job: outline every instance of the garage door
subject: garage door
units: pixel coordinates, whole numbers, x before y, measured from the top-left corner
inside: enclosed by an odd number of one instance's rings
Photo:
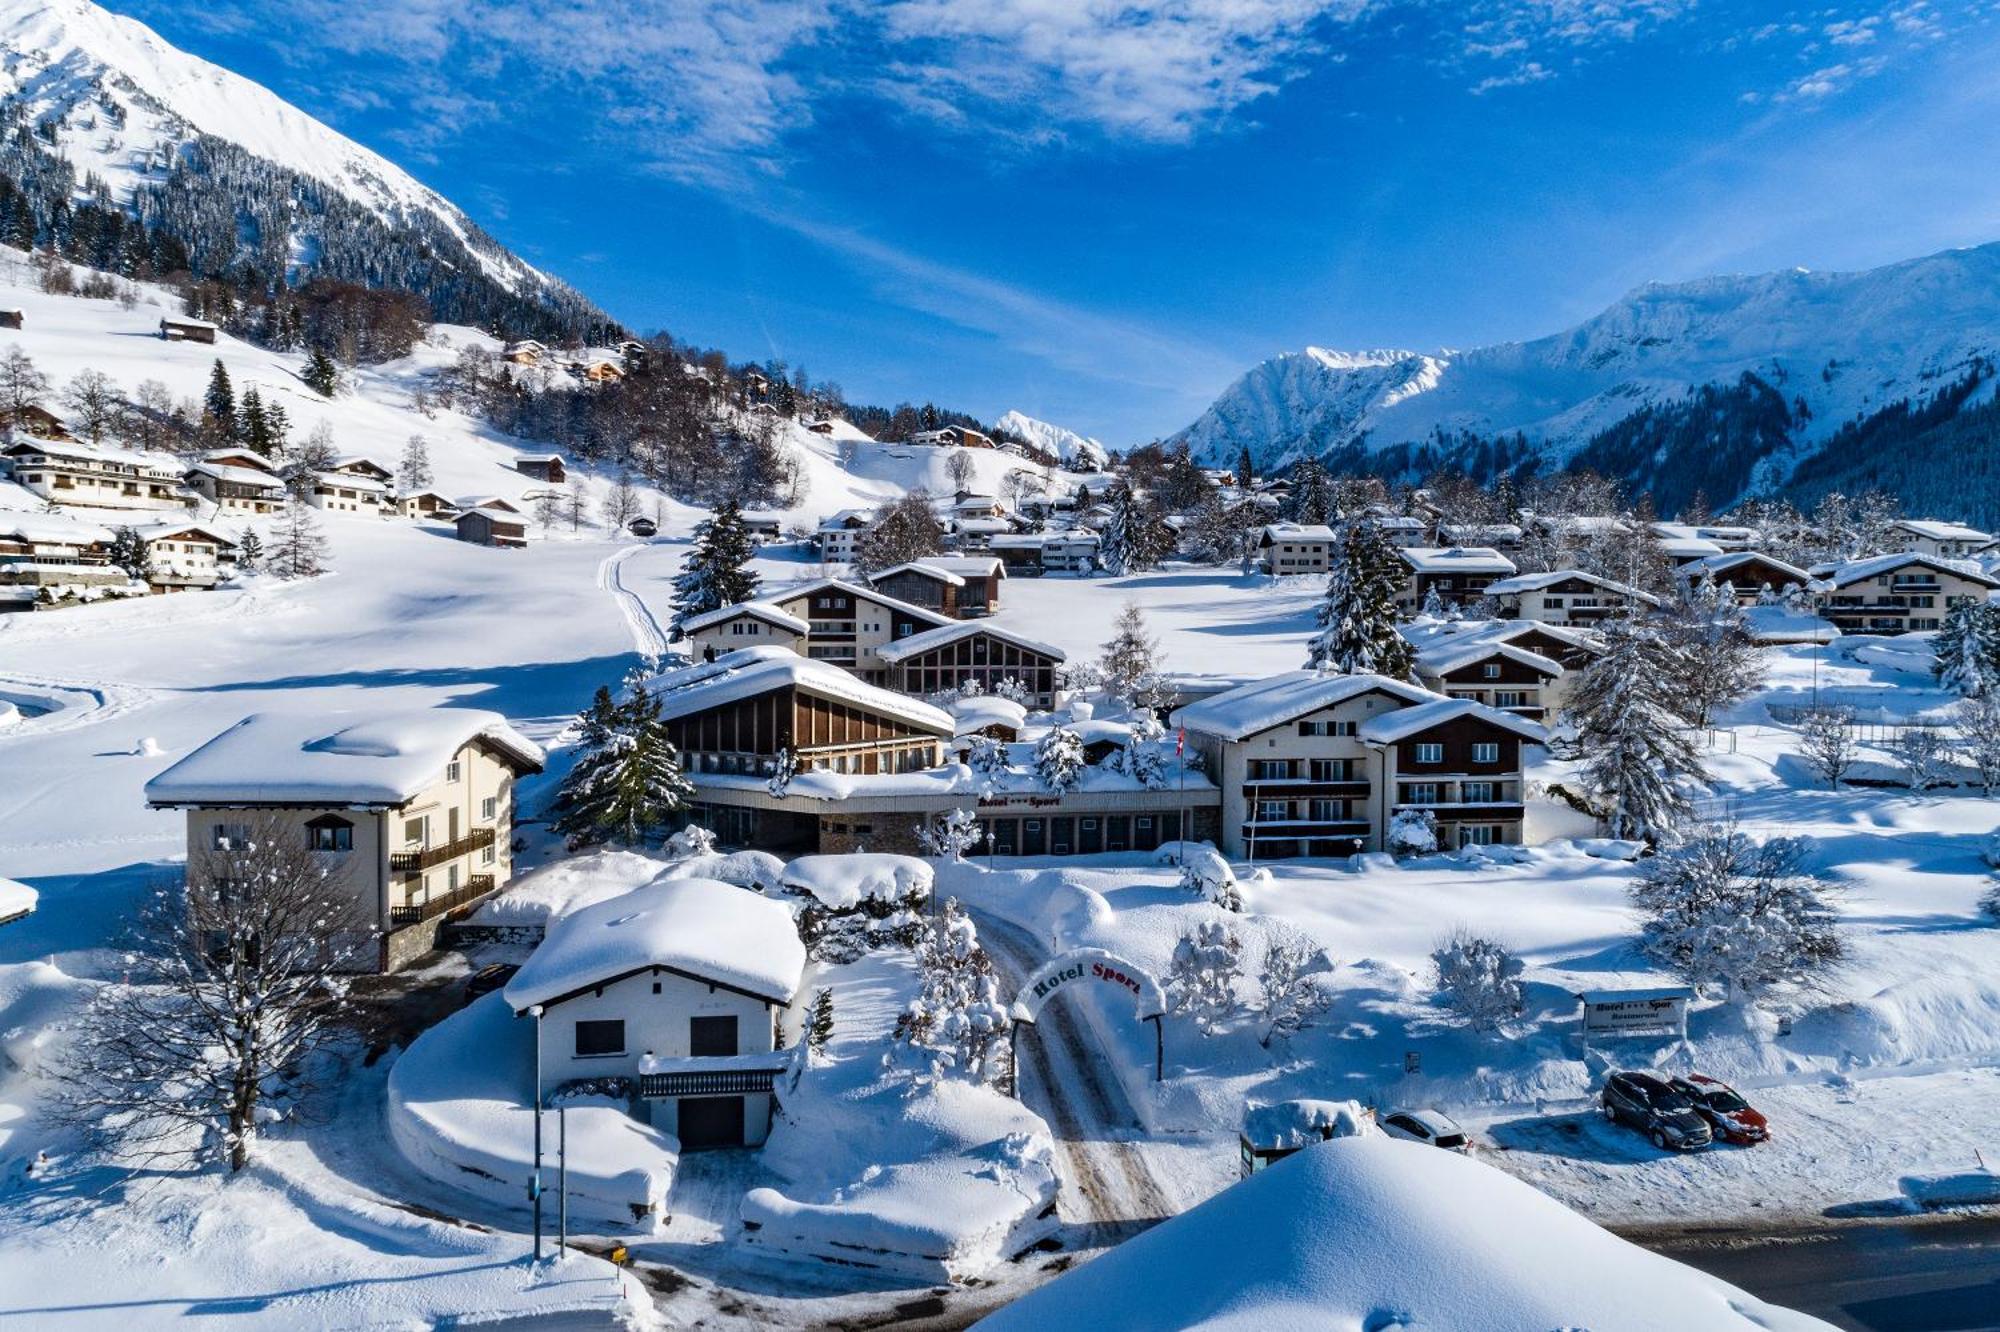
[[[678,1137],[684,1150],[707,1148],[741,1146],[744,1142],[745,1105],[740,1096],[681,1098],[678,1103]]]

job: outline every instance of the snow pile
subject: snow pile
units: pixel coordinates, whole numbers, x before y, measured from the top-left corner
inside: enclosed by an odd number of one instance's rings
[[[388,1079],[388,1122],[394,1144],[411,1165],[438,1181],[508,1207],[521,1206],[533,1168],[534,1023],[514,1016],[500,995],[487,995],[421,1034],[397,1060]],[[679,1144],[610,1102],[585,1099],[567,1103],[568,1184],[572,1211],[620,1232],[661,1222],[678,1159]],[[550,1109],[544,1122],[545,1148],[552,1146],[556,1126]],[[554,1157],[546,1154],[547,1178],[553,1180]]]
[[[31,914],[36,908],[39,898],[38,891],[29,886],[10,879],[0,878],[0,924]]]
[[[773,892],[779,887],[785,868],[784,860],[771,853],[754,848],[726,853],[706,853],[675,862],[659,877],[666,879],[710,879],[765,893]]]
[[[1977,1169],[1957,1172],[1904,1176],[1899,1182],[1900,1192],[1915,1205],[1928,1208],[2000,1205],[2000,1173],[1983,1166]]]
[[[1373,1113],[1354,1100],[1296,1099],[1252,1108],[1244,1116],[1242,1132],[1254,1147],[1264,1150],[1304,1147],[1321,1140],[1362,1136],[1375,1132]]]
[[[551,920],[545,939],[505,987],[505,1000],[516,1012],[648,967],[665,967],[727,984],[780,1003],[789,1003],[801,981],[806,959],[789,911],[783,904],[730,884],[712,880],[662,877],[640,888]]]
[[[821,905],[834,910],[851,910],[863,902],[898,903],[913,895],[920,899],[929,898],[933,879],[932,867],[920,858],[890,853],[854,852],[842,854],[816,854],[799,857],[788,864],[782,877],[783,888],[797,895],[814,897]]]
[[[1793,1332],[1827,1329],[1821,1321],[1765,1303],[1732,1286],[1622,1240],[1526,1184],[1465,1156],[1374,1135],[1315,1144],[1004,1308],[979,1325],[994,1332],[1084,1326],[1103,1332],[1203,1326],[1234,1329],[1377,1328],[1477,1328],[1484,1332],[1545,1332],[1552,1328]]]
[[[475,926],[502,927],[540,927],[559,916],[629,892],[662,876],[664,865],[654,857],[623,850],[597,850],[558,860],[516,877],[501,892],[479,905],[468,921]]]

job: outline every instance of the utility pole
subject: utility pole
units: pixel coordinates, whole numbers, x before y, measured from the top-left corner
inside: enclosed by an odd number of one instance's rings
[[[566,1103],[558,1107],[559,1131],[558,1156],[559,1166],[559,1239],[557,1253],[559,1258],[567,1252],[567,1193],[566,1170]]]

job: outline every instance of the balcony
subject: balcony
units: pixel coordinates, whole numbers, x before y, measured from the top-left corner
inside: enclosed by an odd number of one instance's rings
[[[392,907],[390,911],[390,926],[396,928],[413,925],[468,905],[494,890],[495,876],[484,874],[476,874],[468,877],[458,889],[429,897],[424,902],[398,907]]]
[[[496,835],[492,828],[476,828],[458,839],[415,851],[392,852],[389,857],[389,870],[393,873],[418,873],[492,845]]]
[[[1304,777],[1247,780],[1242,787],[1246,800],[1269,799],[1349,798],[1365,798],[1371,793],[1371,784],[1364,780],[1315,781]]]

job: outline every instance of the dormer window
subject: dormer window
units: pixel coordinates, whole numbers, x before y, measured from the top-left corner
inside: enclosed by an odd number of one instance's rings
[[[353,849],[353,824],[349,821],[336,815],[323,815],[308,821],[306,825],[309,849],[318,852],[347,852]]]

